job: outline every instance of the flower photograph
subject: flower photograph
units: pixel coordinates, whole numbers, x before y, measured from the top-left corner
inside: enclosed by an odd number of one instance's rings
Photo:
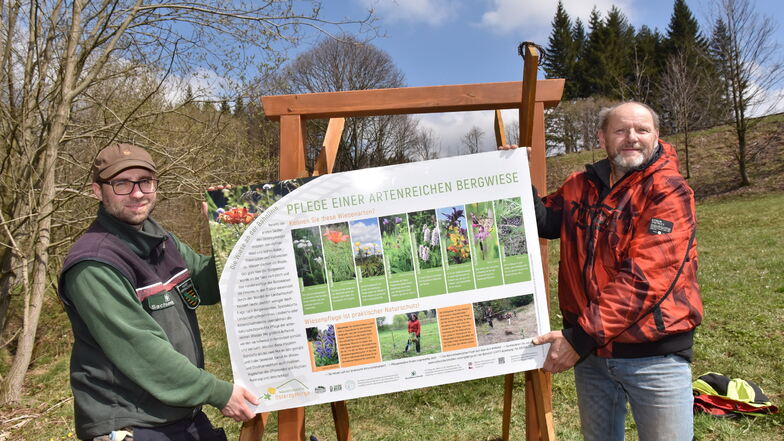
[[[357,271],[360,278],[366,277],[384,276],[384,268],[382,247],[378,219],[376,218],[370,218],[361,220],[351,221],[349,227],[353,243],[352,244]]]
[[[499,257],[498,242],[498,236],[493,214],[493,206],[492,201],[466,204],[467,218],[469,222],[471,234],[469,235],[474,252],[474,256],[477,261],[486,261],[490,259],[496,259]]]
[[[322,285],[326,282],[321,236],[318,226],[308,228],[294,229],[291,232],[296,265],[298,276],[304,286]]]
[[[320,230],[321,234],[328,279],[334,283],[354,279],[355,277],[355,271],[352,248],[353,245],[350,237],[348,224],[344,222],[322,226]]]
[[[408,214],[409,220],[409,226],[413,242],[413,249],[416,254],[416,264],[419,269],[425,269],[438,267],[442,267],[442,259],[440,245],[440,240],[439,227],[434,209],[425,211],[413,212]]]
[[[413,261],[411,247],[411,237],[408,230],[408,215],[404,213],[402,214],[392,215],[379,218],[382,245],[386,267],[388,272],[392,274],[398,274],[413,271]]]
[[[333,324],[323,326],[306,328],[307,339],[312,352],[314,364],[316,368],[327,366],[335,365],[339,364],[338,345],[337,347],[335,328]]]
[[[446,252],[446,257],[448,264],[458,264],[470,262],[471,256],[471,250],[468,237],[467,223],[464,206],[463,205],[437,209],[439,222]]]

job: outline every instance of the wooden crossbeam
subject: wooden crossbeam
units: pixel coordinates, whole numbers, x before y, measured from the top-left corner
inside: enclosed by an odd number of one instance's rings
[[[297,115],[305,119],[423,113],[487,110],[519,108],[522,100],[522,82],[500,82],[475,84],[366,90],[269,96],[261,97],[265,116],[276,121],[287,115]],[[535,75],[533,80],[537,83],[535,101],[544,103],[547,108],[556,106],[562,96],[565,79],[535,80]]]

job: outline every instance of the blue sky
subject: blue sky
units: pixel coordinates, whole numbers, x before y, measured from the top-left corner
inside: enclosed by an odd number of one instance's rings
[[[361,17],[372,7],[378,19],[377,24],[384,35],[373,39],[371,43],[387,52],[405,76],[407,86],[422,86],[509,81],[519,81],[522,77],[522,60],[517,54],[517,45],[522,41],[533,41],[546,47],[557,0],[325,0],[323,8],[324,16],[332,18]],[[609,0],[563,0],[564,6],[573,21],[577,16],[587,25],[589,14],[594,5],[604,14],[614,5],[618,6],[637,30],[644,24],[665,34],[672,10],[673,1]],[[443,152],[453,154],[462,149],[460,139],[472,126],[477,125],[486,133],[483,139],[486,149],[492,148],[492,112],[470,112],[419,116],[421,124],[432,129],[441,139]],[[777,25],[777,37],[779,44],[784,44],[784,14],[781,10],[781,0],[755,0],[754,4],[757,11],[773,18]],[[687,3],[705,31],[708,27],[712,2],[708,0],[691,0]],[[516,118],[516,111],[504,113],[505,122]],[[311,46],[306,42],[297,49],[305,50]]]

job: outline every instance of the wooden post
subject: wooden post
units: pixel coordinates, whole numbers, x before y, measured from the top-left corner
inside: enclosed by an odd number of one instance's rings
[[[345,123],[345,118],[331,118],[329,121],[323,144],[322,149],[317,159],[314,169],[313,176],[317,176],[329,173],[332,173],[342,133]]]
[[[544,134],[544,105],[535,101],[539,55],[536,48],[530,44],[525,46],[522,91],[522,103],[520,107],[520,146],[531,146],[531,159],[529,165],[532,183],[541,192],[546,192],[546,148]],[[551,378],[550,374],[540,370],[525,372],[526,414],[526,440],[531,441],[549,441],[555,439],[552,415]],[[540,239],[540,246],[546,295],[549,301],[548,257],[548,243]]]

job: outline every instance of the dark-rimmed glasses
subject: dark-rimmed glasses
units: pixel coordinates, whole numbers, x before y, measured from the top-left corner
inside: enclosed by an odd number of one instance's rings
[[[145,194],[154,193],[157,189],[158,179],[152,178],[148,178],[137,181],[125,180],[102,181],[99,183],[110,185],[116,195],[130,195],[133,191],[134,187],[138,185],[140,191]]]

